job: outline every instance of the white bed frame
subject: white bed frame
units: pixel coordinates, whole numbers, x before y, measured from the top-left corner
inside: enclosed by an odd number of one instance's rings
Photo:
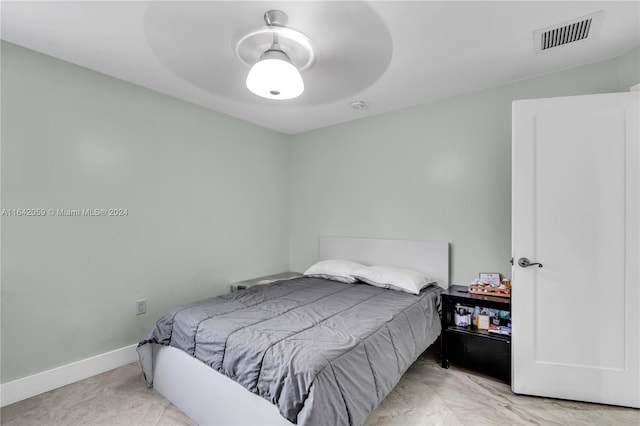
[[[276,406],[259,396],[248,391],[239,384],[214,370],[190,355],[176,348],[160,345],[153,345],[153,361],[154,389],[170,401],[200,425],[293,425],[281,416]],[[347,259],[370,265],[382,265],[409,268],[428,274],[443,288],[449,288],[449,243],[439,241],[421,241],[334,237],[322,237],[320,241],[319,254],[320,260],[331,259]]]

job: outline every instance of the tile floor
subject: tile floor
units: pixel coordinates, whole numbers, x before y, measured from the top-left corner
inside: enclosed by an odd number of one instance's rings
[[[364,426],[409,425],[628,425],[640,426],[640,410],[610,406],[516,395],[511,392],[509,386],[500,382],[454,366],[447,370],[439,366],[436,351],[427,351],[417,360],[390,394],[370,417]],[[194,425],[191,420],[156,392],[146,388],[139,365],[134,363],[2,408],[0,412],[2,425],[185,425]]]

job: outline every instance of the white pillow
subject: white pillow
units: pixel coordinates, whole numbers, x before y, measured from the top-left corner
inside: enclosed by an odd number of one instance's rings
[[[409,269],[384,266],[370,266],[352,272],[352,276],[368,284],[378,287],[387,288],[404,291],[413,294],[419,294],[420,290],[434,281],[431,277],[419,272]]]
[[[317,262],[305,271],[304,274],[306,276],[322,278],[347,283],[354,283],[358,280],[351,275],[351,273],[366,266],[349,260],[333,259],[335,260],[326,260]]]

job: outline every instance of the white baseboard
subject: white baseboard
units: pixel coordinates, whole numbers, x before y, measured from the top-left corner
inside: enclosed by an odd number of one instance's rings
[[[138,355],[136,350],[137,344],[134,344],[72,363],[9,382],[0,385],[0,399],[2,407],[45,392],[67,385],[133,362],[138,361]]]

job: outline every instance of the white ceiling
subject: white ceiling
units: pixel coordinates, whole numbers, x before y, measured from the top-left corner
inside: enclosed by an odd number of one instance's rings
[[[640,1],[562,1],[542,2],[500,1],[406,1],[343,2],[339,1],[155,1],[2,1],[2,39],[160,92],[217,111],[286,133],[291,134],[439,99],[619,56],[640,45]],[[249,68],[235,57],[235,44],[244,35],[264,25],[262,17],[267,9],[281,9],[289,15],[289,26],[304,33],[312,40],[317,56],[316,64],[302,72],[306,89],[301,97],[287,101],[275,101],[258,98],[243,86]],[[533,31],[599,11],[605,11],[601,29],[587,40],[536,54],[533,44]],[[350,109],[349,102],[362,99],[369,107],[364,110]]]

